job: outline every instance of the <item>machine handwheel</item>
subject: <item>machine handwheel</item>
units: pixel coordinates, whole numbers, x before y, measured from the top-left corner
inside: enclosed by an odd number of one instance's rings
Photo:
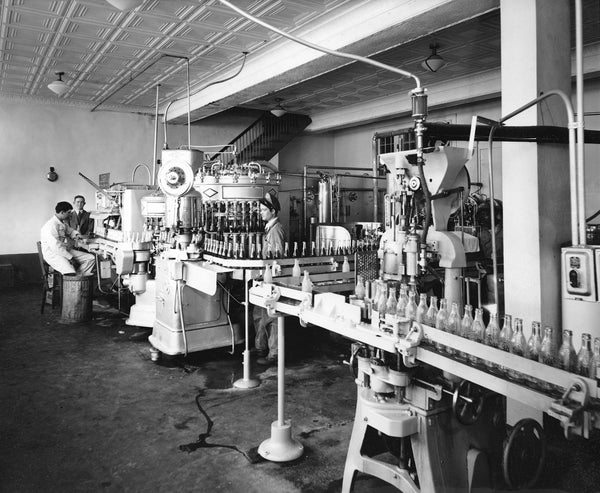
[[[472,425],[477,421],[482,412],[484,400],[483,389],[479,386],[467,380],[462,380],[454,392],[452,407],[456,417],[459,422],[464,425]]]
[[[510,434],[503,453],[503,472],[504,480],[511,489],[522,489],[532,487],[538,479],[543,469],[546,455],[546,438],[542,427],[535,419],[525,418],[516,423]]]

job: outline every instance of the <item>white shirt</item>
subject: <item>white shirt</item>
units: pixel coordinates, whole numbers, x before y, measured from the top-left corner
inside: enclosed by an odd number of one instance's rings
[[[66,241],[67,236],[71,238],[74,238],[80,234],[74,229],[60,221],[54,214],[43,226],[41,229],[41,242],[42,252],[45,257],[47,256],[58,255],[66,258],[70,260],[73,256],[68,249]]]

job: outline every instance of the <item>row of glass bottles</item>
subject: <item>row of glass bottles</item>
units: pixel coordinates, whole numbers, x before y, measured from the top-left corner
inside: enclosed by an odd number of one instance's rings
[[[420,294],[418,305],[416,301],[417,293],[413,288],[409,290],[407,284],[401,284],[398,299],[395,286],[387,287],[383,280],[372,281],[373,296],[369,300],[366,286],[362,277],[358,275],[355,293],[356,297],[370,303],[377,316],[377,321],[383,320],[386,314],[408,318],[462,337],[558,368],[592,378],[596,378],[596,373],[600,365],[600,338],[594,338],[593,348],[590,334],[584,333],[579,353],[574,350],[571,330],[563,330],[563,343],[558,351],[554,340],[552,327],[545,327],[543,337],[541,333],[541,324],[537,321],[532,322],[531,336],[527,340],[523,332],[523,320],[508,314],[504,316],[502,330],[499,326],[498,314],[491,313],[488,325],[484,324],[482,308],[477,308],[473,318],[473,307],[465,304],[464,313],[461,319],[457,303],[453,302],[448,313],[448,301],[442,298],[438,307],[438,298],[432,295],[428,305],[426,293]],[[469,354],[436,344],[437,350],[443,350],[461,360],[475,364],[479,359]],[[485,361],[486,366],[493,371],[507,372],[511,378],[519,380],[524,377],[513,370]]]

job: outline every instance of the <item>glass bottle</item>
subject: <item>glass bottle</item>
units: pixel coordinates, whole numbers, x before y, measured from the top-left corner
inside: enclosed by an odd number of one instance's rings
[[[433,294],[430,298],[430,302],[428,310],[425,317],[425,323],[430,326],[434,327],[436,324],[436,320],[438,312],[438,298]]]
[[[527,342],[523,333],[523,319],[515,317],[513,334],[510,343],[510,353],[527,358]],[[509,367],[508,370],[508,374],[514,381],[522,381],[527,378],[520,372],[513,370]]]
[[[542,339],[541,338],[541,323],[537,321],[533,321],[531,328],[531,334],[527,344],[528,351],[527,352],[527,358],[538,361],[541,348]]]
[[[510,352],[510,345],[512,338],[512,316],[507,314],[504,317],[504,321],[503,326],[500,332],[499,339],[499,348],[505,351]]]
[[[514,331],[511,339],[510,348],[510,352],[516,355],[526,357],[527,355],[527,342],[523,333],[523,320],[520,318],[514,318]]]
[[[576,371],[580,375],[591,378],[595,378],[595,374],[592,374],[593,370],[593,356],[591,343],[592,343],[591,335],[588,333],[583,333],[582,338],[581,347],[577,355]]]
[[[364,300],[365,296],[365,286],[363,280],[363,276],[358,274],[357,278],[357,282],[355,288],[355,293],[356,297],[360,300]]]
[[[305,292],[312,292],[313,284],[311,280],[310,281],[309,272],[305,269],[302,284],[302,291]]]
[[[446,332],[457,335],[460,331],[461,321],[459,313],[458,305],[455,301],[452,304],[450,313],[447,320],[446,327]],[[455,354],[454,348],[450,347],[445,348],[449,354]]]
[[[302,275],[301,270],[299,263],[299,260],[296,258],[294,262],[294,265],[292,269],[292,279],[294,283],[294,284],[299,285],[301,276]],[[364,287],[363,285],[363,289],[364,291]],[[363,295],[364,297],[364,293],[363,291]]]
[[[264,272],[263,275],[263,281],[266,283],[272,283],[272,271],[270,267],[269,266],[265,266]]]
[[[396,308],[396,316],[401,317],[405,317],[405,309],[407,304],[409,300],[407,292],[407,288],[406,284],[401,284],[397,303]]]
[[[498,313],[492,313],[487,327],[486,327],[484,335],[484,343],[491,347],[499,347],[500,341],[500,329],[498,323]],[[498,371],[498,365],[486,359],[485,364],[490,370],[494,372]]]
[[[563,339],[562,344],[559,350],[558,357],[559,368],[569,372],[575,372],[577,368],[577,355],[573,346],[572,341],[572,331],[567,329],[563,330]]]
[[[544,334],[540,350],[539,362],[549,366],[556,367],[558,362],[557,361],[557,354],[556,345],[553,339],[553,328],[548,326],[544,328]]]
[[[421,293],[419,297],[419,303],[416,311],[415,320],[420,323],[425,323],[425,319],[427,314],[428,307],[427,304],[427,296],[425,293]]]
[[[592,362],[591,377],[593,378],[598,379],[598,370],[600,367],[600,338],[596,337],[595,339],[594,337],[593,348]]]
[[[389,287],[389,292],[388,297],[386,303],[385,312],[391,314],[391,315],[395,314],[396,304],[397,304],[396,293],[396,289],[393,285]]]
[[[483,319],[483,311],[480,307],[475,310],[475,316],[472,323],[468,336],[469,339],[479,343],[483,343],[485,335],[485,325]],[[470,354],[469,355],[469,361],[472,363],[478,363],[478,358]]]
[[[437,313],[435,320],[435,328],[439,330],[446,331],[447,329],[446,324],[447,326],[447,321],[449,314],[448,312],[447,299],[443,298],[440,301],[440,307]],[[439,343],[436,343],[435,346],[438,350],[443,351],[446,349],[445,346]]]
[[[464,338],[468,338],[470,333],[473,321],[472,310],[472,306],[468,304],[464,306],[464,314],[462,319],[460,323],[459,330],[457,334]],[[469,356],[466,352],[462,351],[458,351],[459,358],[466,361]]]
[[[342,272],[345,273],[350,272],[350,266],[349,261],[347,256],[344,256],[344,260],[342,266]]]
[[[415,320],[416,318],[417,306],[415,299],[416,294],[414,290],[410,290],[408,294],[408,302],[405,309],[405,317],[411,320]]]

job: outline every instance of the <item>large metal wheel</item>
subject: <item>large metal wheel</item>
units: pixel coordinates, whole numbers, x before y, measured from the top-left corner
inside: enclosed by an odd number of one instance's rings
[[[535,419],[525,418],[516,423],[511,432],[504,448],[502,465],[504,480],[511,489],[523,489],[532,487],[537,481],[543,469],[546,456],[546,438],[542,427]]]
[[[483,410],[484,398],[484,390],[479,386],[467,380],[463,380],[456,388],[453,395],[453,400],[452,407],[456,417],[459,422],[464,425],[472,425],[477,421]]]

